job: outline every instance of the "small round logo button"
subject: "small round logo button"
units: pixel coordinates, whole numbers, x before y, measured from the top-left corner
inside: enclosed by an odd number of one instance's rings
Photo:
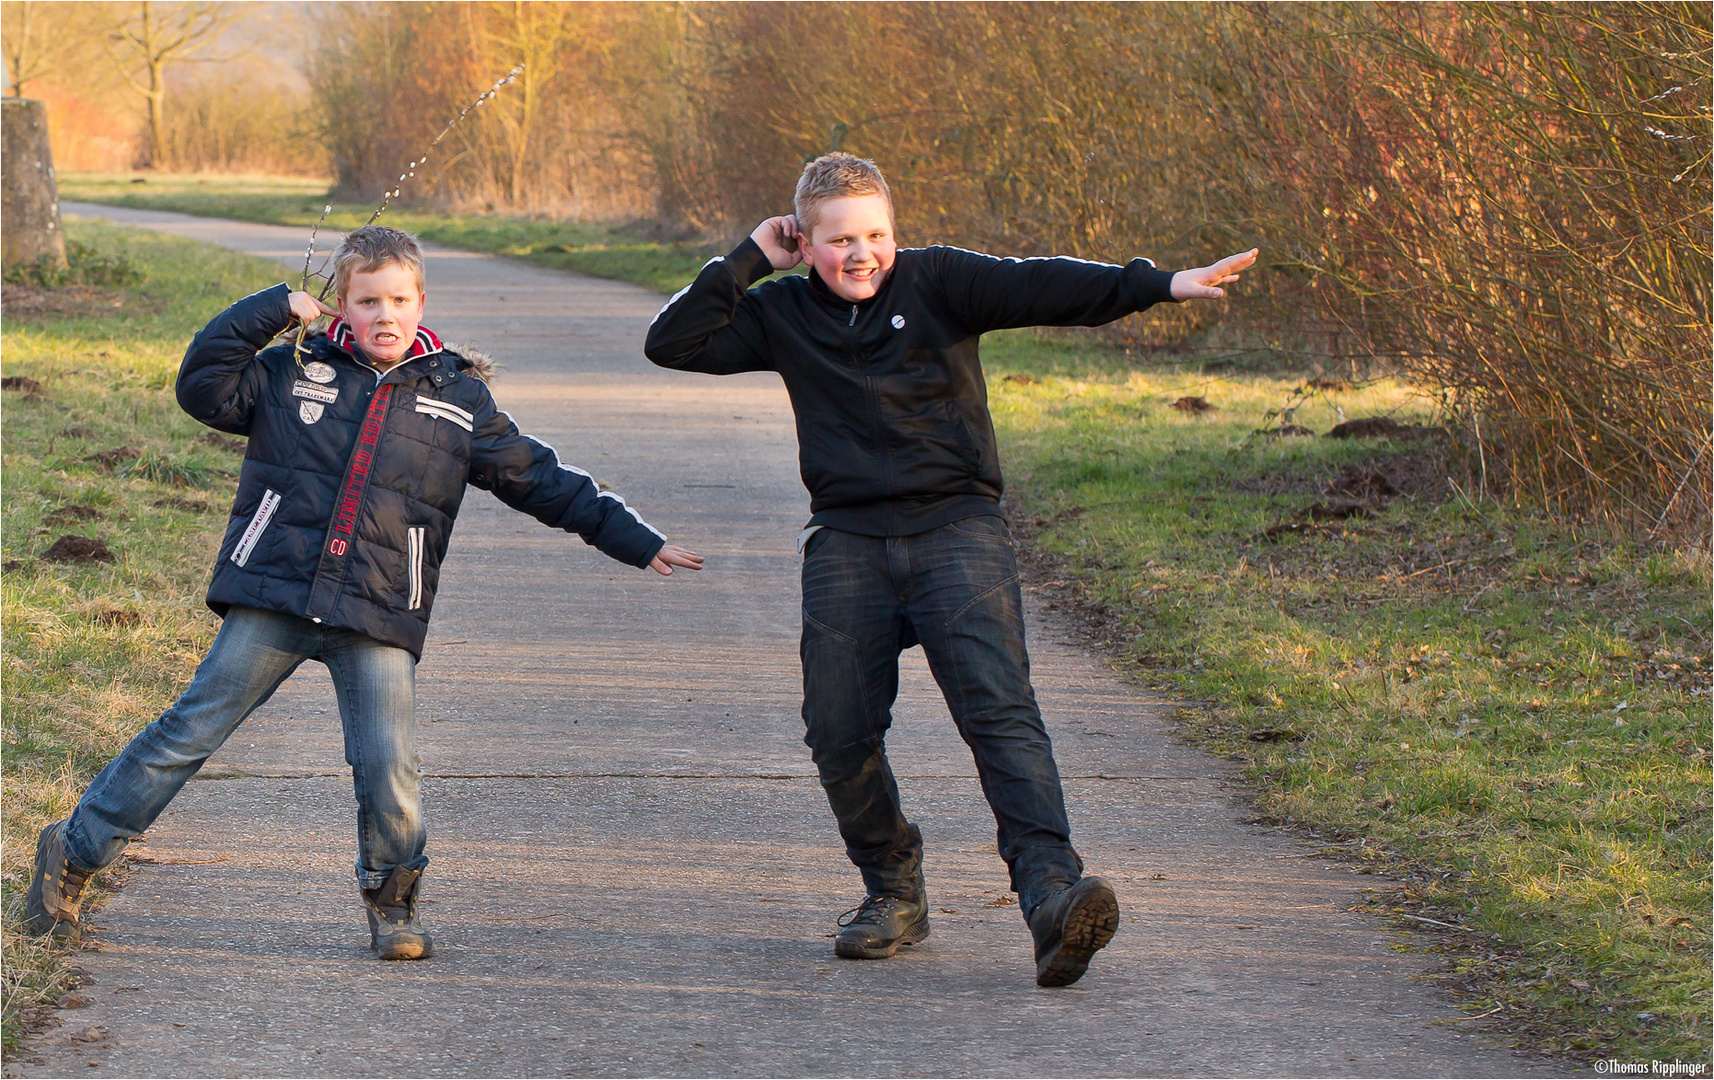
[[[896,314],[891,319],[891,325],[896,329],[902,329],[906,324],[905,316]]]

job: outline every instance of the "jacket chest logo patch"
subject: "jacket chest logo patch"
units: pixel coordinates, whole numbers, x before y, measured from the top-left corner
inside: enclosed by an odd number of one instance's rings
[[[892,326],[896,329],[903,329],[906,324],[906,320],[904,316],[896,313],[890,320]]]
[[[307,401],[301,401],[299,405],[299,418],[305,425],[312,425],[324,416],[325,405],[319,402]]]
[[[327,384],[333,382],[336,377],[336,372],[332,366],[324,362],[314,361],[304,365],[302,370],[305,378],[319,384]]]
[[[339,394],[338,390],[316,385],[315,383],[299,380],[294,382],[292,396],[326,404],[330,404],[338,400]]]
[[[473,432],[474,415],[462,408],[440,399],[418,396],[414,408],[416,412],[451,422],[468,432]]]

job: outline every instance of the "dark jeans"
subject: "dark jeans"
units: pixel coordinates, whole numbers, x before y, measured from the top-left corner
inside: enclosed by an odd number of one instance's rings
[[[823,529],[809,537],[804,558],[802,660],[804,672],[806,738],[850,856],[870,893],[901,895],[920,860],[921,837],[905,817],[883,745],[898,687],[898,655],[920,642],[961,736],[973,752],[981,784],[998,823],[998,846],[1026,914],[1045,897],[1080,879],[1082,863],[1072,846],[1058,771],[1030,682],[1014,543],[1003,518],[982,515],[916,535],[881,538]]]
[[[186,690],[161,716],[140,732],[85,790],[67,825],[66,844],[69,860],[90,871],[116,860],[131,839],[145,832],[212,752],[308,658],[323,661],[332,675],[344,727],[347,763],[352,767],[358,811],[358,880],[361,888],[380,888],[397,864],[420,870],[425,865],[426,832],[420,809],[420,760],[414,748],[414,658],[409,651],[387,645],[352,630],[331,628],[285,614],[236,607],[229,610],[214,643]]]

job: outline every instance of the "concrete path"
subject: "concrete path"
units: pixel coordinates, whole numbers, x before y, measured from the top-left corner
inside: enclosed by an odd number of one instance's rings
[[[1397,936],[1347,909],[1368,879],[1304,858],[1288,838],[1246,825],[1227,767],[1169,739],[1165,704],[1125,683],[1038,609],[1030,614],[1036,681],[1066,779],[1076,841],[1092,868],[1112,878],[1126,912],[1120,934],[1076,987],[1041,991],[973,770],[916,649],[908,655],[891,748],[909,811],[925,832],[934,937],[890,962],[838,962],[828,941],[837,914],[861,898],[800,737],[796,532],[807,515],[787,398],[773,375],[718,379],[661,372],[641,358],[641,338],[662,298],[645,290],[432,247],[428,325],[509,365],[494,392],[521,425],[612,486],[673,539],[710,556],[705,572],[666,580],[619,565],[473,491],[455,536],[418,685],[430,840],[425,909],[441,954],[427,963],[386,965],[372,959],[352,882],[354,805],[326,671],[309,664],[231,740],[150,833],[128,885],[94,920],[91,1004],[33,1041],[11,1069],[27,1076],[688,1075],[1056,1075],[1505,1076],[1556,1071],[1492,1049],[1417,975],[1429,965]],[[294,262],[305,231],[69,204],[66,213],[130,222]]]

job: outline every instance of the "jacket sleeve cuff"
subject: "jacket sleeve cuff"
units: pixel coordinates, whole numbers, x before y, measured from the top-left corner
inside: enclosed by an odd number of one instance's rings
[[[756,242],[747,236],[726,258],[727,263],[734,275],[745,289],[776,272],[771,261]]]
[[[1138,258],[1129,265],[1133,272],[1134,292],[1139,312],[1162,302],[1176,302],[1171,293],[1171,283],[1175,273],[1158,269],[1150,260]]]
[[[641,525],[633,525],[626,533],[610,546],[602,546],[603,553],[619,562],[646,569],[666,543],[665,539],[651,529]]]

